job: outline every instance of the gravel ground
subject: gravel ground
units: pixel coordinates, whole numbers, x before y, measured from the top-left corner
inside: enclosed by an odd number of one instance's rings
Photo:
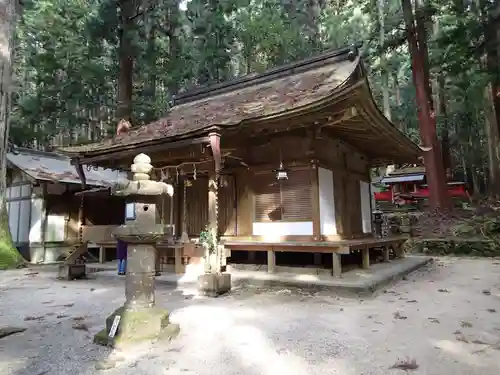
[[[181,324],[181,334],[171,343],[160,342],[140,346],[125,352],[117,352],[92,344],[92,335],[102,329],[106,316],[124,302],[123,281],[95,280],[66,282],[54,281],[54,273],[30,270],[0,271],[0,327],[11,326],[28,328],[25,332],[0,339],[0,375],[83,375],[95,374],[112,375],[237,375],[282,375],[329,374],[348,375],[405,374],[404,369],[390,368],[400,360],[418,365],[418,369],[407,369],[411,374],[442,375],[499,375],[500,368],[500,261],[449,258],[440,259],[371,299],[362,300],[338,298],[325,291],[316,292],[297,289],[239,289],[220,299],[198,298],[190,290],[175,290],[162,286],[157,291],[157,303],[172,311],[172,321]],[[75,323],[84,324],[88,330],[74,329]],[[98,369],[105,364],[115,365],[107,370]]]

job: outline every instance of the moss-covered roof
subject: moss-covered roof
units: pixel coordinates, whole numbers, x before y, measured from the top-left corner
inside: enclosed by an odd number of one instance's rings
[[[280,118],[289,113],[305,113],[319,111],[326,104],[335,104],[340,94],[345,95],[346,91],[358,90],[360,101],[369,102],[364,109],[364,117],[359,116],[359,121],[373,127],[357,145],[361,148],[379,148],[391,151],[391,157],[400,152],[412,157],[418,154],[418,147],[395,128],[376,107],[371,96],[363,67],[357,49],[345,48],[325,53],[319,56],[274,69],[259,75],[249,75],[236,80],[181,95],[177,98],[174,106],[166,116],[152,123],[129,131],[113,138],[96,143],[61,149],[60,151],[70,156],[85,159],[107,155],[124,150],[138,149],[146,146],[200,136],[206,136],[211,129],[218,127],[222,132],[226,129],[263,120]],[[349,135],[349,125],[343,129],[345,141],[356,141],[356,134]],[[364,89],[359,89],[359,83],[363,83]],[[378,154],[385,154],[379,150]]]
[[[305,66],[296,63],[295,71],[286,72],[291,74],[285,75],[279,71],[251,77],[245,82],[230,83],[214,90],[197,91],[191,101],[188,94],[180,97],[181,104],[175,105],[165,117],[144,126],[139,127],[119,136],[96,143],[64,148],[63,152],[71,154],[85,153],[105,149],[118,149],[124,146],[143,144],[159,139],[182,136],[199,132],[214,126],[224,127],[237,125],[243,121],[275,114],[310,104],[328,96],[348,79],[359,64],[359,57],[355,57],[351,62],[347,57],[348,50],[332,52],[323,56],[322,60],[315,59]],[[266,78],[263,82],[259,83],[261,77]]]

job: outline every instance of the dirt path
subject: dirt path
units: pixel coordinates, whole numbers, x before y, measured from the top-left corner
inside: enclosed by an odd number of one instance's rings
[[[412,374],[441,375],[498,375],[500,371],[500,261],[455,259],[440,259],[426,270],[418,271],[373,299],[353,300],[338,298],[325,292],[316,293],[294,289],[241,289],[224,298],[214,299],[197,298],[188,291],[176,291],[162,287],[157,294],[157,303],[173,311],[172,320],[181,324],[181,335],[170,344],[159,343],[137,347],[132,351],[117,353],[92,344],[92,335],[102,328],[106,316],[123,302],[123,285],[121,281],[96,280],[67,282],[55,281],[52,273],[19,270],[0,273],[0,326],[26,327],[27,331],[0,339],[0,375],[84,375],[96,374],[125,375],[177,375],[230,375],[332,374],[345,375],[406,374],[402,369],[388,369],[399,360],[414,360],[418,368],[408,372]],[[113,368],[101,371],[95,367],[112,362]]]

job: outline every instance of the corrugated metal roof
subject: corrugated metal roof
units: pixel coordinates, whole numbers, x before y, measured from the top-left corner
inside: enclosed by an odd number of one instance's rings
[[[75,184],[80,184],[81,181],[76,171],[75,166],[71,165],[70,158],[56,153],[39,151],[22,148],[16,148],[7,154],[7,161],[24,172],[36,180],[50,181]],[[84,172],[86,176],[87,184],[91,186],[112,186],[118,182],[126,179],[126,173],[107,169],[99,168],[96,170],[93,168],[89,170],[84,165]]]
[[[404,182],[423,181],[426,175],[422,174],[416,174],[414,175],[398,176],[390,177],[392,176],[386,177],[385,177],[380,181],[385,184],[390,183]]]

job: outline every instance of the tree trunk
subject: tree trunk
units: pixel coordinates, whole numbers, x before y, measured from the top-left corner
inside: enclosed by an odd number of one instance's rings
[[[449,131],[450,131],[449,127],[445,86],[445,80],[444,76],[441,72],[437,72],[435,79],[434,79],[436,95],[435,94],[437,112],[442,121],[441,122],[442,127],[441,132],[441,144],[442,148],[443,164],[447,181],[451,176],[452,172],[451,155],[450,148]],[[438,35],[440,25],[437,19],[434,24],[434,36]]]
[[[402,104],[401,95],[399,84],[399,80],[397,72],[392,73],[394,88],[395,92],[396,108],[400,108]],[[407,132],[407,128],[406,123],[405,121],[400,121],[399,117],[396,121],[397,125],[402,132],[405,133]]]
[[[432,98],[432,91],[430,70],[427,41],[428,39],[427,27],[426,22],[431,17],[427,17],[425,13],[425,9],[424,0],[416,0],[415,3],[416,39],[422,62],[425,85],[425,87],[431,111],[434,111],[434,104]]]
[[[18,251],[14,248],[9,229],[6,195],[7,181],[7,162],[6,157],[9,141],[9,116],[11,100],[12,80],[12,63],[13,45],[16,17],[16,0],[0,0],[0,269],[17,266],[23,261]]]
[[[147,99],[147,106],[145,112],[145,117],[144,119],[146,124],[151,122],[157,119],[156,112],[156,105],[157,79],[157,61],[156,30],[156,22],[151,22],[151,18],[145,20],[146,32],[147,39],[146,54],[153,62],[153,66],[150,69],[147,79],[144,94]]]
[[[446,176],[450,176],[452,168],[450,148],[449,131],[449,123],[447,117],[447,111],[445,91],[445,85],[443,76],[439,76],[437,80],[438,80],[437,90],[438,104],[438,108],[439,114],[442,119],[442,130],[441,139],[443,160],[443,164],[446,174]]]
[[[121,0],[118,4],[120,12],[120,27],[118,32],[119,36],[119,67],[118,90],[118,96],[117,121],[124,120],[131,122],[132,108],[133,80],[133,67],[134,61],[132,39],[134,21],[132,18],[134,15],[134,1],[130,0]]]
[[[491,85],[487,85],[485,89],[485,125],[487,144],[489,178],[488,191],[490,196],[495,199],[500,199],[500,137],[497,124],[497,119],[494,107],[494,101],[492,97],[492,90]]]
[[[487,20],[485,15],[483,15],[483,22],[485,26],[484,30],[485,34],[486,56],[486,63],[488,72],[490,76],[491,101],[493,105],[493,109],[495,113],[497,132],[500,133],[500,69],[499,65],[500,57],[500,38],[498,29],[499,25],[494,22],[491,18]],[[483,3],[483,4],[484,10],[488,6]],[[499,6],[496,8],[500,8],[500,4]]]
[[[429,82],[425,82],[425,51],[420,50],[426,48],[426,44],[418,45],[412,5],[410,0],[402,0],[402,5],[406,27],[409,47],[412,63],[412,70],[414,83],[416,90],[416,97],[421,140],[424,151],[424,160],[426,168],[426,174],[429,187],[429,203],[431,208],[441,210],[451,209],[451,201],[446,193],[446,189],[444,171],[440,145],[437,140],[435,115],[432,110],[428,93]]]
[[[382,87],[383,101],[383,108],[385,116],[391,121],[391,109],[390,105],[389,84],[389,78],[387,66],[387,61],[386,56],[383,51],[380,58],[380,66]],[[385,24],[384,20],[385,14],[385,0],[378,0],[378,4],[379,22],[380,32],[379,39],[380,45],[384,45],[385,35]]]

